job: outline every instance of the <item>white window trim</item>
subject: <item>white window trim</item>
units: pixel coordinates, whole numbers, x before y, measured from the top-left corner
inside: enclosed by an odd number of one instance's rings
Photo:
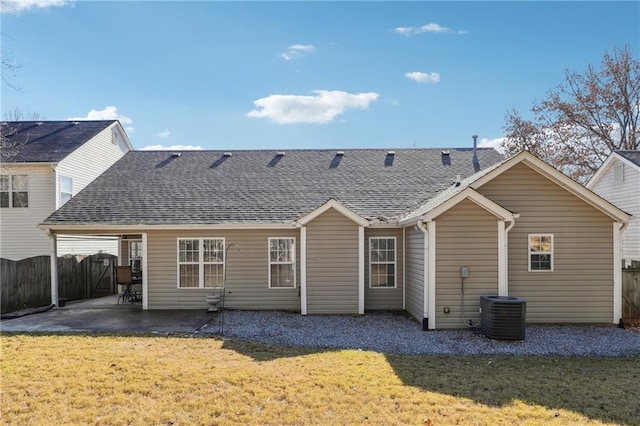
[[[5,174],[2,176],[8,176],[8,206],[3,208],[23,208],[25,209],[30,207],[31,201],[31,191],[30,187],[31,181],[29,174],[19,173],[14,173],[12,174]],[[19,206],[13,206],[13,192],[26,192],[24,191],[13,191],[13,178],[16,176],[25,176],[27,180],[27,190],[26,188],[27,196],[27,207]]]
[[[204,245],[203,240],[222,240],[223,248],[223,259],[222,263],[223,271],[223,281],[225,276],[226,266],[226,241],[224,237],[177,237],[176,266],[176,275],[177,279],[176,284],[177,289],[182,290],[214,290],[223,288],[224,282],[222,286],[210,287],[204,287],[204,264],[221,264],[218,262],[204,262],[203,249]],[[198,263],[198,287],[180,287],[180,266],[181,262],[179,261],[180,249],[180,242],[185,240],[198,240],[199,244],[198,248],[199,252]],[[194,264],[194,262],[182,262],[182,264]]]
[[[528,234],[527,239],[527,248],[528,268],[528,272],[537,273],[543,273],[554,272],[555,251],[554,249],[555,239],[554,234],[550,233],[538,233],[534,234]],[[530,243],[531,241],[531,237],[544,237],[551,236],[551,251],[548,253],[551,257],[550,262],[550,270],[538,269],[533,270],[531,267],[531,255],[532,255]],[[548,254],[546,252],[541,252],[537,254]]]
[[[370,289],[380,290],[387,289],[394,289],[398,288],[398,282],[397,259],[397,238],[390,236],[377,236],[375,237],[369,237],[369,269],[368,284]],[[387,239],[385,240],[394,239],[394,261],[392,262],[387,261],[383,262],[375,262],[375,264],[387,264],[385,265],[393,264],[394,266],[395,279],[394,280],[394,286],[372,286],[372,269],[373,263],[371,257],[372,246],[371,241],[374,239]]]
[[[269,237],[268,240],[267,252],[268,262],[268,288],[276,290],[289,290],[297,288],[296,259],[296,237]],[[277,264],[292,264],[293,270],[293,286],[289,287],[273,287],[271,281],[271,266]],[[281,239],[291,240],[292,244],[291,248],[292,256],[292,262],[275,262],[271,261],[271,241],[274,240],[283,240]]]
[[[59,194],[59,198],[60,206],[64,205],[64,204],[72,198],[73,198],[73,178],[69,176],[61,175],[60,174]],[[63,187],[62,183],[63,179],[69,179],[71,182],[71,192],[67,192],[63,191]],[[63,194],[67,194],[69,195],[69,199],[63,202]]]

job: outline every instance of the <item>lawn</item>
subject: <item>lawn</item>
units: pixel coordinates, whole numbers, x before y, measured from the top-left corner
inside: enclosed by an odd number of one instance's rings
[[[274,424],[405,424],[428,425],[457,424],[568,424],[603,423],[640,424],[640,358],[581,358],[449,357],[387,355],[358,350],[328,351],[273,346],[228,340],[165,337],[13,336],[3,335],[0,339],[0,404],[2,424]]]

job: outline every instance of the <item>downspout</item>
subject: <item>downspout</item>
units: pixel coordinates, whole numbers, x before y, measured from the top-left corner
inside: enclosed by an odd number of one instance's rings
[[[613,222],[613,292],[613,324],[620,324],[622,321],[622,243],[622,233],[629,223]]]
[[[504,286],[503,293],[498,295],[505,296],[509,296],[509,268],[508,264],[509,254],[509,247],[508,243],[509,239],[509,232],[515,225],[515,219],[518,219],[520,217],[519,213],[513,213],[513,218],[514,220],[510,221],[504,231],[504,249],[503,270],[503,274]]]
[[[429,233],[420,219],[416,223],[417,228],[424,234],[424,253],[423,288],[423,312],[422,327],[423,331],[429,330],[428,317],[429,316],[428,309],[428,288],[429,284],[428,275],[428,252],[429,248],[428,239]]]

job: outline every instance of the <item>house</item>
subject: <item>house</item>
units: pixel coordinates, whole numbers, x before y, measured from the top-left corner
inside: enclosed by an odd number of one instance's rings
[[[260,151],[130,152],[40,225],[55,237],[60,234],[117,236],[141,241],[143,309],[205,309],[207,295],[224,289],[227,308],[289,310],[307,314],[362,314],[371,310],[405,310],[429,329],[460,328],[478,320],[481,295],[522,296],[527,302],[527,321],[531,323],[617,323],[621,316],[620,233],[630,216],[526,151],[506,160],[493,149],[385,149]],[[57,284],[52,280],[52,299],[56,302]]]
[[[12,260],[51,254],[51,241],[49,235],[37,226],[53,212],[68,201],[132,148],[124,130],[117,120],[102,121],[35,121],[1,122],[2,144],[0,170],[0,257]],[[60,238],[57,254],[92,254],[101,250],[117,254],[118,240],[111,237]]]
[[[627,227],[622,235],[622,255],[624,262],[627,266],[633,261],[640,261],[640,151],[616,151],[611,153],[595,174],[591,178],[586,186],[599,195],[633,215]]]

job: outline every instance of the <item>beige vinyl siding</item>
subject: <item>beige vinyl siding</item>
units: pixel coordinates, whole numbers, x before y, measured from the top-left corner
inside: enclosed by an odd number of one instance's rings
[[[307,224],[307,314],[358,314],[358,266],[359,226],[332,208]]]
[[[425,255],[424,249],[425,237],[424,233],[415,227],[406,228],[406,284],[405,305],[407,312],[417,320],[422,321],[424,314],[424,277],[427,272],[424,261]]]
[[[520,214],[508,236],[509,252],[509,295],[524,298],[527,303],[527,322],[532,323],[611,323],[613,307],[613,251],[612,220],[594,208],[557,185],[524,164],[519,164],[479,188],[479,192],[506,208]],[[528,272],[528,237],[529,233],[554,234],[554,272]]]
[[[0,208],[0,257],[12,260],[17,260],[42,255],[50,255],[52,251],[52,243],[46,232],[37,227],[42,222],[54,211],[55,201],[54,197],[55,191],[54,173],[50,165],[34,166],[13,166],[2,164],[0,168],[0,174],[15,175],[29,175],[29,183],[28,208]]]
[[[476,323],[479,319],[480,295],[498,295],[498,247],[497,228],[498,218],[469,200],[464,200],[436,219],[436,325],[437,329],[466,328],[463,317]],[[462,266],[469,266],[469,276],[464,283],[464,296],[462,292],[460,270]],[[464,315],[462,315],[462,297],[464,297]],[[451,312],[446,315],[443,311],[446,306]]]
[[[401,310],[403,307],[403,292],[404,280],[402,275],[403,269],[403,253],[404,245],[402,239],[402,229],[394,228],[385,229],[377,228],[367,228],[365,231],[365,310]],[[370,283],[369,279],[370,273],[370,264],[369,237],[396,237],[396,288],[370,288]]]
[[[635,167],[627,163],[626,164],[616,159],[612,161],[612,165],[595,184],[591,189],[599,195],[623,210],[633,215],[630,220],[627,227],[622,234],[622,255],[623,259],[640,261],[640,167]],[[623,183],[614,183],[614,168],[618,166],[623,166]]]
[[[229,249],[226,261],[227,277],[225,300],[225,307],[235,309],[266,309],[300,311],[299,281],[294,289],[268,289],[268,237],[294,237],[296,241],[296,273],[299,278],[299,232],[295,228],[285,230],[263,230],[149,231],[147,238],[147,247],[148,297],[149,309],[202,309],[208,307],[205,300],[206,296],[215,290],[210,288],[194,289],[177,289],[177,238],[225,238],[226,247],[233,243],[238,244],[243,253],[239,253],[234,246]]]

